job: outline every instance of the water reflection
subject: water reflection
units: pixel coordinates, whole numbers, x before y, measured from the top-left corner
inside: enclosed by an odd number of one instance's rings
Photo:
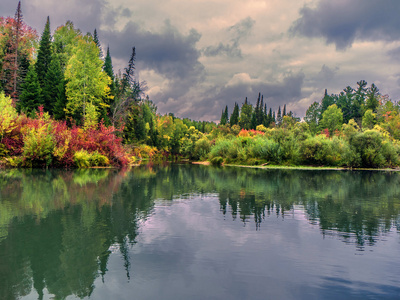
[[[359,250],[375,245],[380,239],[393,230],[400,231],[400,177],[398,173],[386,172],[372,172],[268,170],[233,168],[218,168],[183,165],[167,165],[135,168],[129,171],[125,170],[102,169],[65,171],[57,170],[1,170],[0,178],[0,299],[17,299],[35,290],[40,300],[46,292],[55,295],[55,299],[64,299],[71,294],[82,299],[93,294],[96,278],[104,278],[112,250],[121,254],[126,279],[130,280],[132,269],[129,248],[137,242],[141,222],[151,217],[157,200],[173,204],[175,199],[193,198],[197,196],[218,195],[220,212],[227,218],[253,226],[255,230],[261,229],[266,219],[273,216],[284,219],[301,210],[312,226],[319,226],[321,234],[338,238],[347,243],[355,244]]]

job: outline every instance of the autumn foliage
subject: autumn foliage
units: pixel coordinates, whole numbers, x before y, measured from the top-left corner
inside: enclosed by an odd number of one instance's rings
[[[121,143],[121,138],[117,137],[115,128],[111,126],[106,127],[102,122],[96,126],[84,129],[78,126],[68,127],[65,121],[56,121],[47,114],[43,112],[43,107],[39,107],[39,111],[36,118],[30,118],[24,115],[19,115],[11,113],[7,115],[0,113],[1,142],[0,156],[4,158],[4,162],[8,165],[22,167],[88,167],[100,165],[126,166],[129,161],[128,156]],[[2,94],[0,101],[8,101],[7,103],[11,104],[10,99]],[[77,159],[77,153],[81,154],[86,152],[86,155]],[[81,162],[86,157],[87,161]],[[12,106],[8,108],[12,111]]]

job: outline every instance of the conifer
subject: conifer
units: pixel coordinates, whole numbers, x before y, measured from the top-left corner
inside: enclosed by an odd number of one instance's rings
[[[22,90],[21,94],[17,103],[17,108],[16,106],[18,112],[23,112],[29,115],[31,115],[42,103],[41,90],[37,75],[33,66],[30,66],[24,82],[21,86]]]
[[[41,37],[38,53],[36,65],[35,64],[36,71],[41,88],[44,89],[46,75],[48,71],[52,57],[52,47],[50,31],[50,20],[48,16],[43,33]],[[46,103],[46,108],[50,105]],[[46,99],[49,97],[45,97]]]
[[[50,112],[48,113],[53,114],[54,107],[60,92],[59,85],[64,82],[64,77],[59,60],[55,55],[51,60],[48,70],[45,77],[44,84],[42,91],[43,102],[44,106],[44,110]]]

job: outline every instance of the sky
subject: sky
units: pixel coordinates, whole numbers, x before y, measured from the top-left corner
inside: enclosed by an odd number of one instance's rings
[[[255,104],[259,92],[263,95],[268,108],[275,110],[284,105],[298,117],[303,117],[308,107],[315,101],[321,101],[326,88],[329,94],[337,94],[347,86],[356,87],[358,81],[366,80],[369,86],[374,82],[382,94],[388,94],[392,100],[399,101],[400,94],[400,1],[394,0],[195,0],[188,1],[178,0],[72,0],[64,1],[42,0],[21,0],[24,21],[42,34],[47,16],[49,16],[52,31],[69,20],[84,33],[97,30],[104,51],[109,46],[115,73],[127,66],[133,47],[136,47],[136,75],[139,80],[148,83],[146,93],[156,105],[160,114],[172,112],[179,117],[186,117],[196,120],[219,121],[223,109],[227,104],[230,115],[236,102],[241,106],[247,96],[250,103]],[[18,0],[0,0],[0,16],[14,16]]]

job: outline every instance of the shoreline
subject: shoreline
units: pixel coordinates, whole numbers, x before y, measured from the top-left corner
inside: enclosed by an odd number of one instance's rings
[[[325,170],[348,171],[387,171],[398,172],[400,171],[400,167],[392,168],[351,168],[343,167],[321,166],[294,166],[272,165],[245,165],[227,164],[223,164],[220,166],[233,167],[247,168],[266,169],[276,169],[299,170]],[[191,162],[191,164],[200,165],[205,165],[209,166],[212,164],[208,161],[202,161],[198,162]]]

